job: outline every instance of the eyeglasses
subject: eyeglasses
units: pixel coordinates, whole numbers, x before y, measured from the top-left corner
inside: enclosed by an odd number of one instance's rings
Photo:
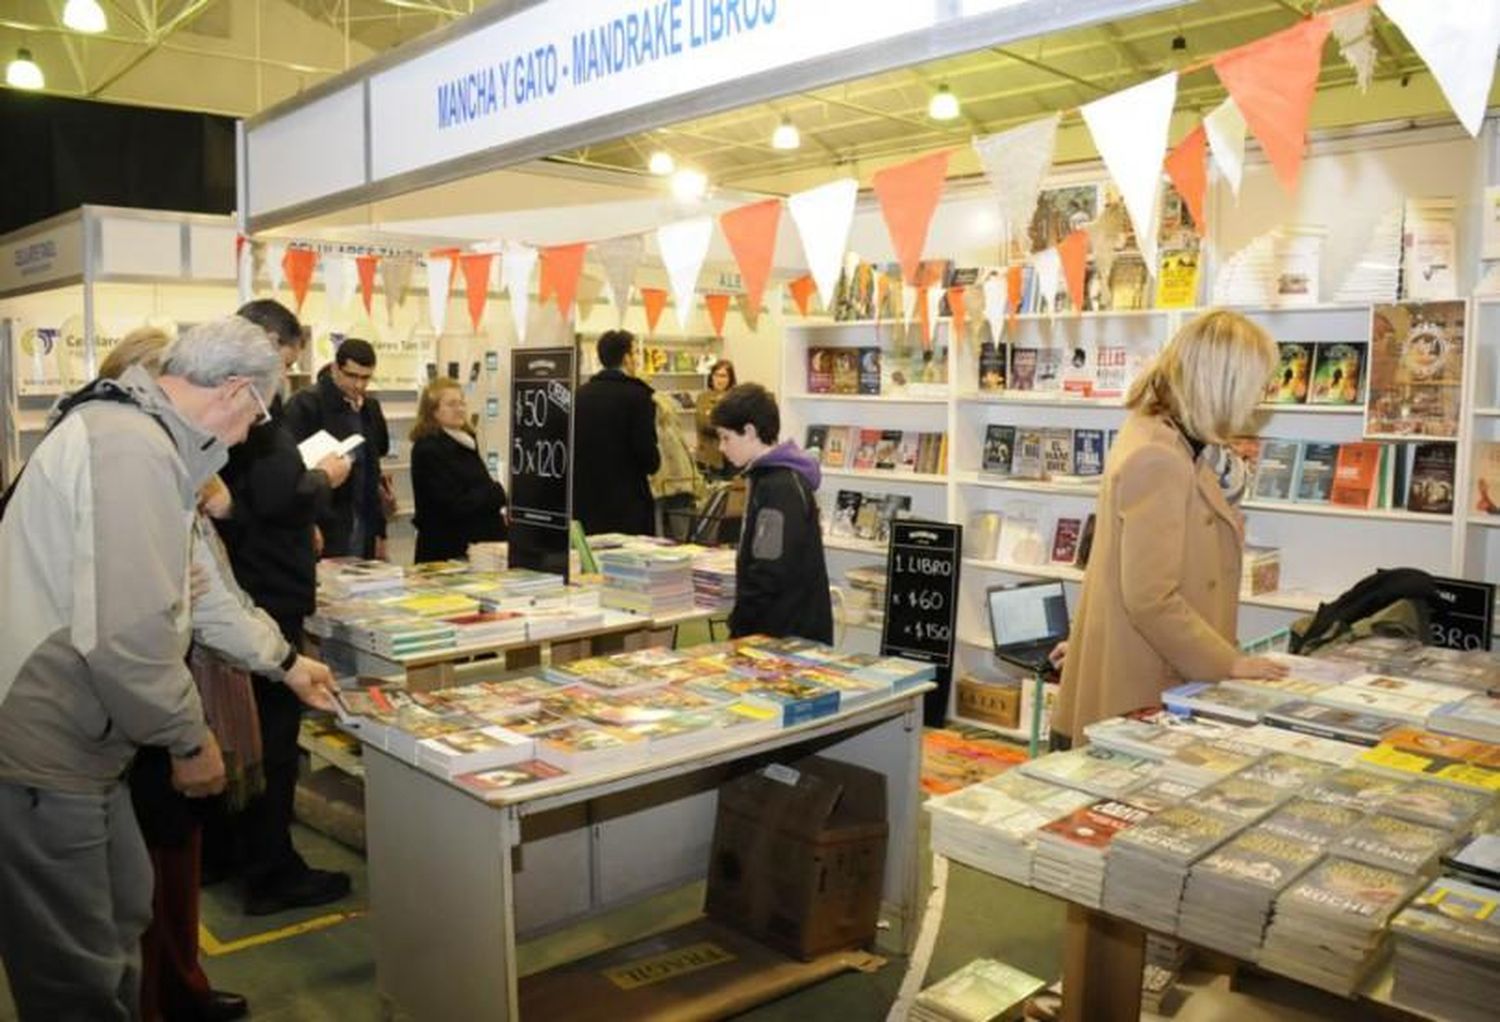
[[[336,365],[335,367],[339,373],[353,383],[358,384],[368,384],[372,379],[374,374],[372,370],[368,372],[352,372],[341,365]]]
[[[256,419],[254,424],[259,426],[270,422],[272,417],[270,412],[264,400],[253,382],[247,381],[248,385],[246,389],[250,392],[259,410],[259,414]]]

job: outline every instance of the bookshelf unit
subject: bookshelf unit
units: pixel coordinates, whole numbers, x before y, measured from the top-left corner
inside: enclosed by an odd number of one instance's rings
[[[1040,531],[1042,563],[1023,563],[1008,550],[1004,530],[995,557],[963,557],[954,671],[992,679],[1017,677],[991,655],[983,593],[994,584],[1037,579],[1061,580],[1072,604],[1084,572],[1074,565],[1050,563],[1052,530],[1058,515],[1083,519],[1095,508],[1097,486],[989,477],[979,472],[986,425],[1118,429],[1127,415],[1122,397],[1083,397],[1051,392],[978,390],[976,347],[959,342],[948,350],[946,394],[831,395],[808,392],[809,347],[890,346],[891,324],[788,320],[782,369],[782,433],[803,445],[810,425],[844,425],[903,430],[948,430],[948,462],[943,474],[921,475],[844,468],[826,469],[819,497],[827,523],[839,488],[912,495],[912,516],[930,516],[965,525],[980,511],[1033,515]],[[1440,575],[1500,579],[1500,518],[1472,511],[1472,459],[1478,439],[1500,441],[1500,302],[1499,298],[1473,300],[1466,322],[1464,424],[1458,443],[1457,491],[1462,497],[1453,514],[1427,514],[1396,508],[1364,510],[1328,504],[1246,499],[1246,543],[1281,550],[1281,588],[1240,599],[1239,635],[1252,639],[1284,628],[1379,567],[1414,566]],[[1008,343],[1036,347],[1110,344],[1151,354],[1199,310],[1140,310],[1051,316],[1021,316],[1005,331]],[[1302,307],[1236,309],[1284,341],[1368,343],[1370,304],[1325,304]],[[1261,438],[1337,443],[1362,440],[1364,404],[1350,406],[1263,404],[1259,416]],[[844,572],[858,565],[883,565],[886,544],[824,535],[831,583],[844,588]],[[844,628],[843,644],[859,649],[875,649],[880,627],[863,621]]]

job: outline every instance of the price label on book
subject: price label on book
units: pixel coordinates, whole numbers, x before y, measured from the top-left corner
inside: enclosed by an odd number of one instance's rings
[[[886,603],[881,645],[882,654],[895,655],[936,664],[938,689],[926,696],[924,717],[929,724],[940,726],[946,714],[947,695],[951,677],[962,543],[961,525],[918,520],[893,520],[886,569]]]
[[[1440,599],[1433,604],[1430,626],[1430,645],[1459,650],[1491,650],[1496,589],[1495,584],[1470,580],[1434,577],[1434,583]]]
[[[575,356],[572,347],[519,349],[512,352],[510,477],[509,490],[511,521],[509,536],[509,564],[568,576],[569,526],[572,515],[571,461],[573,400],[576,390]]]

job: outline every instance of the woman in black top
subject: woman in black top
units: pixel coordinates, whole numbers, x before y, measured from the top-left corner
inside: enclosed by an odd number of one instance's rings
[[[416,563],[465,557],[470,543],[506,539],[506,524],[501,512],[508,502],[504,487],[491,477],[477,448],[461,384],[450,378],[440,378],[428,384],[420,398],[412,432],[411,473],[415,501]]]

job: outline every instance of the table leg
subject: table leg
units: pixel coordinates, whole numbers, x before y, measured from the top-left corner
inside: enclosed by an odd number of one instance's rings
[[[1144,966],[1145,932],[1140,927],[1072,903],[1067,910],[1064,955],[1063,994],[1063,1022],[1136,1022],[1140,1016],[1142,971]]]

